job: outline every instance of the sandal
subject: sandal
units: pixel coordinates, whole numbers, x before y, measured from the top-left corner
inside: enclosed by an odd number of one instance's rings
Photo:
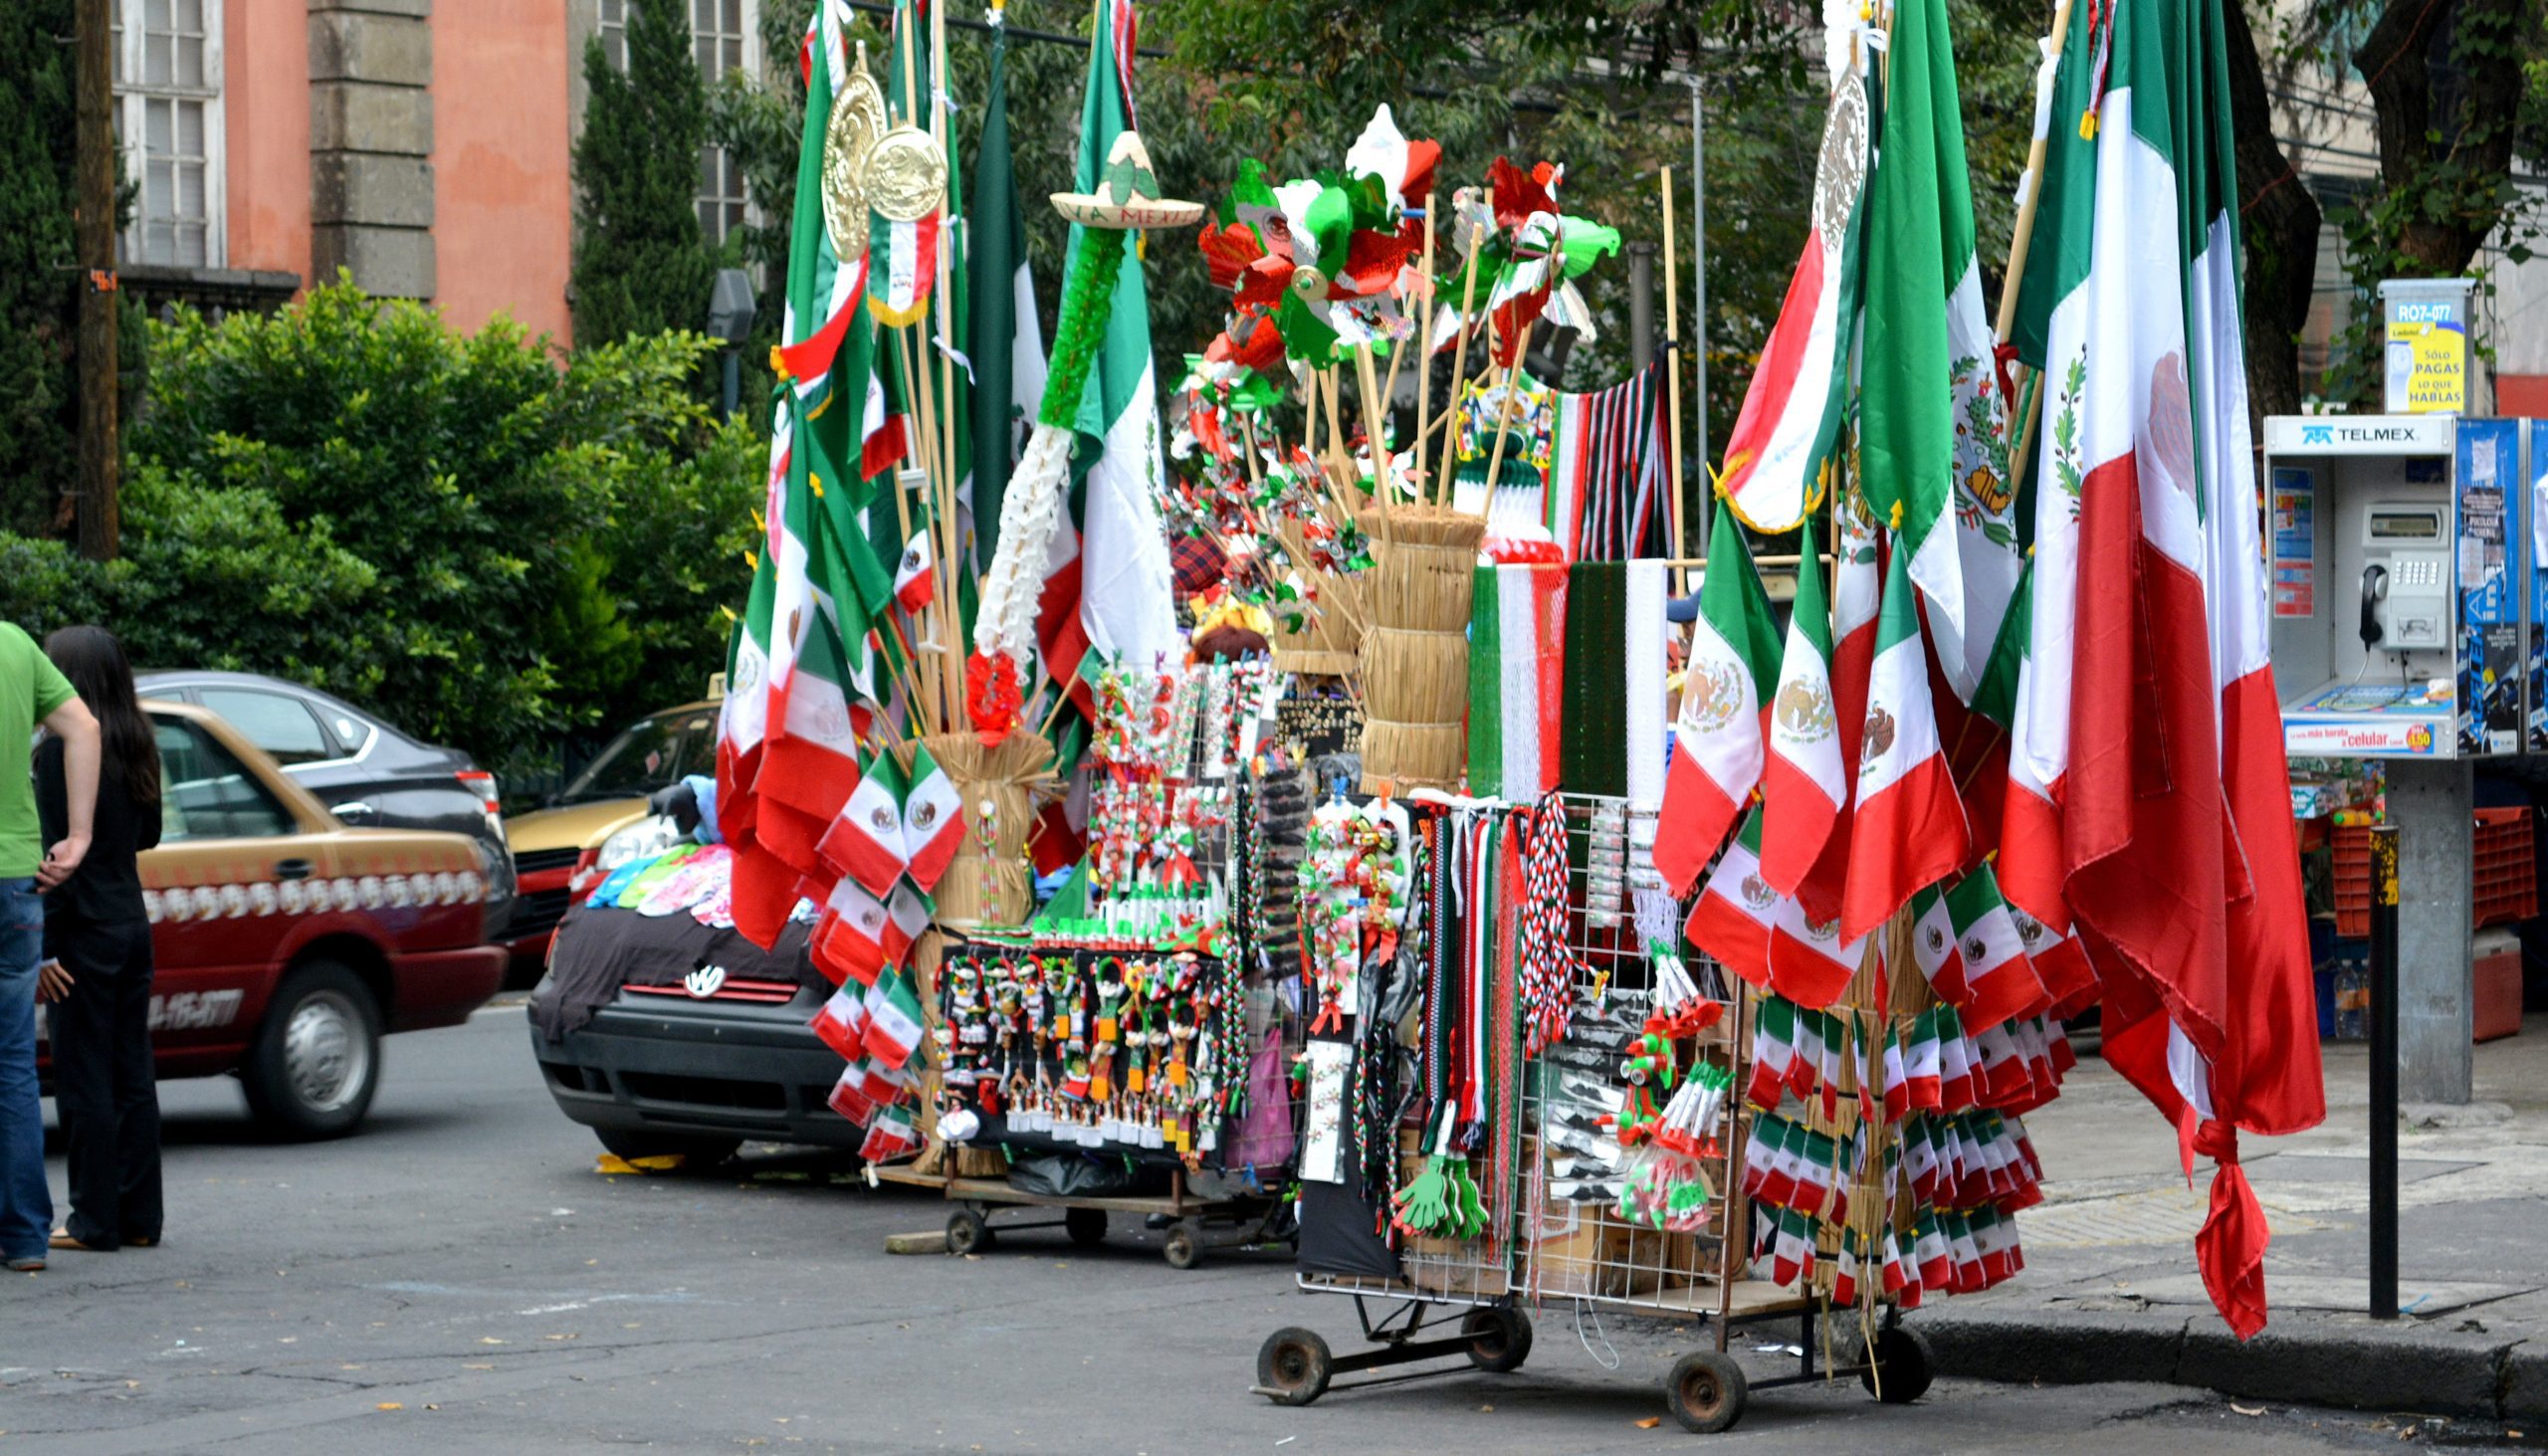
[[[158,1235],[143,1237],[125,1237],[122,1241],[122,1246],[128,1248],[147,1249],[156,1247],[160,1241]]]
[[[47,1260],[39,1255],[8,1259],[5,1267],[11,1272],[30,1273],[41,1272],[47,1268]]]
[[[48,1245],[51,1249],[103,1253],[115,1252],[110,1248],[102,1248],[87,1242],[69,1233],[67,1229],[56,1229],[50,1236]]]

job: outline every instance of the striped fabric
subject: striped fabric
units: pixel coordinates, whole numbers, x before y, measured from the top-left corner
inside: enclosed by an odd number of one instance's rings
[[[1619,384],[1589,394],[1558,393],[1553,451],[1547,490],[1547,525],[1571,561],[1618,560],[1671,554],[1667,422],[1660,405],[1664,381],[1659,361]]]

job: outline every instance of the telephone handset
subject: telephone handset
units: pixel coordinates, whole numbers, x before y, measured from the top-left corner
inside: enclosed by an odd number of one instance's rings
[[[2378,645],[2385,636],[2380,605],[2388,595],[2389,573],[2387,565],[2375,562],[2365,566],[2361,579],[2358,636],[2367,650]]]

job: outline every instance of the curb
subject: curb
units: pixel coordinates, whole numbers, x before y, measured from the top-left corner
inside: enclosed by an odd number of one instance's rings
[[[1929,1340],[1935,1373],[2003,1381],[2065,1384],[2132,1381],[2179,1384],[2248,1399],[2524,1422],[2548,1420],[2548,1346],[2509,1332],[2474,1332],[2406,1320],[2384,1325],[2361,1317],[2285,1315],[2251,1341],[2237,1342],[2217,1320],[2191,1315],[1948,1306],[1914,1311],[1904,1322]]]

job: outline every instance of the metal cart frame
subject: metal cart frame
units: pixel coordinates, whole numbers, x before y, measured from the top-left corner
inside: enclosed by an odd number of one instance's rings
[[[1289,1406],[1309,1405],[1328,1391],[1335,1376],[1454,1357],[1490,1374],[1517,1370],[1529,1355],[1534,1332],[1525,1306],[1554,1300],[1636,1317],[1700,1322],[1712,1337],[1708,1347],[1680,1356],[1663,1382],[1667,1407],[1676,1420],[1695,1433],[1723,1432],[1742,1418],[1751,1391],[1854,1377],[1884,1403],[1909,1403],[1927,1391],[1933,1368],[1925,1339],[1900,1323],[1899,1307],[1882,1301],[1873,1327],[1848,1355],[1820,1351],[1833,1323],[1823,1300],[1746,1276],[1751,1200],[1744,1191],[1746,1137],[1755,1112],[1744,1095],[1751,1027],[1749,998],[1713,964],[1734,1014],[1701,1038],[1701,1046],[1723,1048],[1732,1075],[1713,1267],[1680,1270],[1704,1282],[1638,1295],[1544,1289],[1538,1236],[1516,1229],[1524,1219],[1519,1191],[1506,1188],[1496,1212],[1508,1234],[1483,1247],[1501,1247],[1501,1260],[1444,1258],[1411,1248],[1401,1255],[1405,1272],[1396,1279],[1301,1274],[1295,1280],[1303,1290],[1351,1295],[1364,1339],[1372,1348],[1338,1356],[1320,1334],[1298,1326],[1277,1331],[1261,1346],[1251,1392]],[[1797,1319],[1801,1355],[1793,1370],[1754,1378],[1728,1350],[1734,1330]],[[1570,942],[1580,955],[1591,950],[1583,890],[1591,857],[1571,857]],[[1585,834],[1601,801],[1567,794],[1570,834]],[[1343,1388],[1363,1388],[1453,1372],[1450,1366],[1354,1381]],[[1608,945],[1599,951],[1614,963],[1626,957]],[[1374,1304],[1396,1306],[1374,1319]],[[1457,1334],[1438,1333],[1456,1319]]]

